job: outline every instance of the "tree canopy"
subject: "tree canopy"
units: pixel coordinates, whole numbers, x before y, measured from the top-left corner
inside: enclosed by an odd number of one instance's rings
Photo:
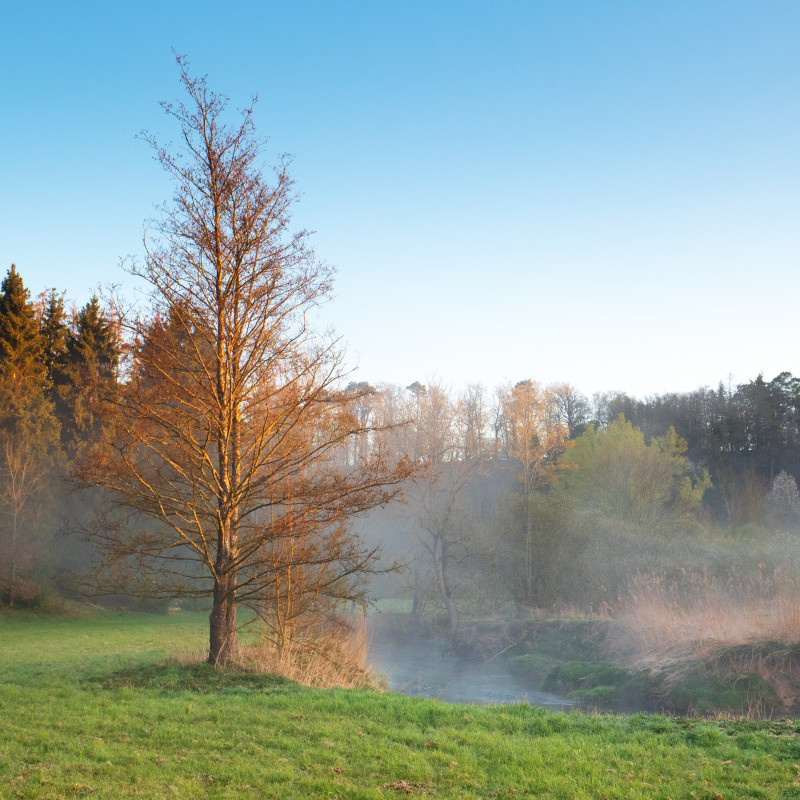
[[[316,260],[305,231],[292,229],[293,182],[283,161],[267,177],[261,169],[263,143],[256,137],[249,107],[234,126],[226,122],[227,99],[209,89],[204,78],[191,78],[185,59],[177,59],[188,101],[163,107],[180,128],[180,147],[165,147],[147,136],[163,168],[176,182],[175,200],[149,228],[146,262],[134,270],[151,288],[151,310],[127,324],[134,345],[128,379],[117,398],[106,398],[103,436],[80,463],[80,482],[105,487],[119,512],[112,521],[107,516],[89,533],[106,557],[99,577],[130,578],[126,589],[164,595],[212,596],[209,662],[223,665],[237,648],[236,609],[245,602],[271,623],[291,615],[287,605],[299,597],[274,590],[301,577],[312,580],[320,614],[329,610],[321,600],[358,599],[357,576],[370,568],[374,555],[349,534],[348,518],[391,499],[407,472],[406,465],[387,462],[377,446],[353,467],[344,470],[335,450],[364,432],[356,410],[361,392],[340,390],[343,358],[335,343],[308,327],[308,311],[328,297],[333,270]],[[97,324],[93,306],[78,323],[84,341]]]
[[[710,483],[707,469],[692,477],[690,463],[684,456],[688,445],[671,427],[663,437],[656,437],[648,444],[643,433],[621,415],[606,428],[597,431],[591,426],[574,440],[574,446],[564,455],[564,461],[569,470],[563,474],[563,482],[571,496],[584,505],[594,507],[624,522],[639,524],[655,523],[666,513],[687,513],[696,509]]]

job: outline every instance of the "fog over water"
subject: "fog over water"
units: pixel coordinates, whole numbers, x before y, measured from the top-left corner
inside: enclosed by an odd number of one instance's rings
[[[533,690],[522,681],[509,673],[502,658],[467,658],[455,655],[448,639],[444,637],[398,637],[383,629],[379,615],[373,615],[370,626],[371,636],[368,663],[374,671],[387,676],[390,689],[411,696],[433,698],[445,701],[481,704],[523,703],[556,709],[572,707],[572,701],[546,692]]]

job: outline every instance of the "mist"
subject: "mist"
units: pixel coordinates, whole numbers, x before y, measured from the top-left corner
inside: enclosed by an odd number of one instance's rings
[[[524,702],[551,707],[683,713],[732,713],[765,716],[792,713],[796,706],[800,615],[795,611],[799,577],[800,499],[795,478],[799,464],[797,381],[785,372],[772,381],[756,380],[738,387],[636,399],[620,394],[587,399],[569,387],[541,387],[528,380],[491,394],[473,387],[473,397],[453,398],[439,386],[383,387],[410,406],[411,425],[403,433],[408,451],[427,464],[427,472],[405,487],[404,500],[376,511],[360,523],[367,544],[380,545],[384,564],[401,563],[404,569],[373,578],[369,663],[399,691],[473,703]]]
[[[339,387],[334,414],[328,393],[309,431],[309,443],[333,420],[348,430],[307,473],[327,491],[330,478],[356,476],[366,463],[402,465],[386,494],[364,494],[343,523],[333,502],[330,517],[315,518],[312,499],[303,505],[296,494],[281,494],[243,529],[255,546],[241,583],[262,588],[237,601],[263,623],[268,644],[273,620],[280,618],[284,637],[335,642],[337,657],[362,646],[338,634],[352,629],[352,611],[368,599],[369,648],[354,657],[354,681],[362,680],[364,662],[399,691],[467,702],[527,702],[563,708],[775,715],[799,712],[800,636],[798,539],[800,535],[800,380],[785,371],[773,378],[642,398],[612,392],[587,397],[568,383],[545,385],[529,378],[491,390],[475,383],[456,393],[440,383],[373,386],[365,382]],[[0,605],[43,608],[58,598],[85,598],[87,575],[102,603],[157,611],[206,607],[211,579],[191,564],[189,548],[172,547],[175,584],[155,591],[135,560],[105,563],[92,531],[104,525],[106,545],[120,532],[149,548],[157,521],[143,524],[134,507],[111,514],[106,490],[72,491],[70,480],[104,421],[88,412],[95,388],[119,389],[119,341],[112,311],[94,299],[66,322],[63,300],[54,293],[24,305],[31,327],[50,332],[65,361],[33,387],[29,406],[40,415],[35,476],[28,496],[13,498],[7,481],[0,565]],[[35,473],[9,461],[20,477]],[[282,594],[291,575],[294,596]],[[6,282],[22,280],[12,269]]]

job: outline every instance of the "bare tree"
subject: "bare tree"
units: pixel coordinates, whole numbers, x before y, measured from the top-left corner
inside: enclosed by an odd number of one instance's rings
[[[237,606],[266,603],[280,576],[330,564],[322,588],[340,596],[349,576],[369,567],[372,558],[347,531],[347,518],[391,499],[408,472],[404,464],[388,463],[376,442],[358,464],[345,469],[335,451],[365,431],[356,411],[362,392],[338,390],[343,375],[342,356],[334,341],[318,336],[308,325],[308,311],[328,297],[332,271],[315,259],[305,231],[291,232],[292,182],[283,159],[269,181],[259,168],[264,143],[254,136],[251,105],[243,111],[241,123],[231,127],[222,121],[228,99],[209,90],[205,80],[190,77],[185,59],[177,58],[189,104],[163,105],[180,126],[180,148],[164,147],[146,133],[158,161],[175,182],[175,198],[145,234],[146,261],[132,270],[151,287],[151,313],[126,322],[133,345],[127,378],[117,400],[106,404],[107,424],[102,441],[80,461],[78,483],[108,489],[116,510],[89,531],[105,557],[95,575],[131,592],[147,591],[156,596],[211,596],[209,662],[224,665],[237,647]],[[292,537],[312,530],[316,544],[293,548]]]
[[[437,592],[447,611],[451,630],[455,633],[459,624],[459,612],[453,578],[458,562],[467,558],[474,532],[474,514],[467,501],[467,489],[479,476],[488,459],[490,451],[485,433],[487,427],[484,392],[479,386],[471,386],[456,400],[439,384],[426,387],[416,382],[407,388],[411,395],[410,402],[409,453],[415,460],[426,465],[425,472],[417,477],[407,493],[409,502],[416,513],[414,530],[428,567],[432,569]],[[419,589],[422,583],[418,580],[414,588]]]
[[[591,408],[589,401],[582,393],[569,383],[553,384],[547,388],[552,399],[556,422],[567,429],[571,436],[577,426],[588,422]]]

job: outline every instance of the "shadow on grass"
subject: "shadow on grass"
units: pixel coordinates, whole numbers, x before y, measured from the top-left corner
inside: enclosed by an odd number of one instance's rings
[[[143,665],[116,671],[110,674],[88,678],[90,684],[111,690],[124,688],[153,690],[166,692],[189,691],[208,694],[215,693],[234,693],[289,694],[302,691],[303,687],[293,681],[278,675],[247,672],[240,669],[217,669],[206,663],[184,665],[167,663],[156,665]]]

